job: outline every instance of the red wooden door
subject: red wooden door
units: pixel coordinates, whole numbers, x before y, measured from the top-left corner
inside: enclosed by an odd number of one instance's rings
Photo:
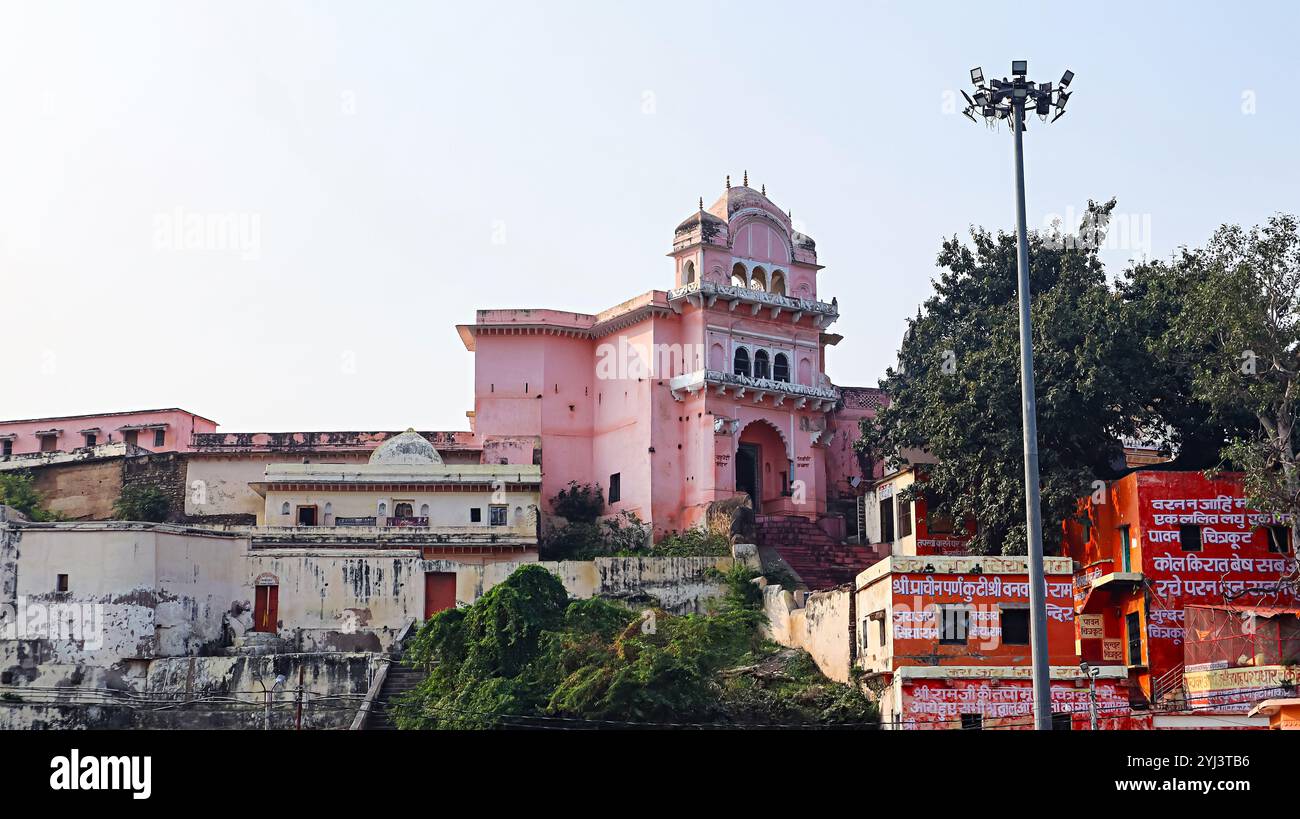
[[[425,577],[425,591],[424,618],[428,619],[438,612],[456,606],[456,574],[448,572],[426,572]]]
[[[255,588],[254,631],[273,633],[277,631],[278,613],[278,585],[260,585]]]

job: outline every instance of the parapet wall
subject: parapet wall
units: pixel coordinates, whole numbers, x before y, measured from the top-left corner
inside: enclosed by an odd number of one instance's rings
[[[775,642],[788,647],[803,649],[810,654],[824,675],[837,682],[848,683],[852,664],[851,591],[849,586],[811,593],[790,591],[778,585],[764,585],[763,602],[768,621],[766,631]]]

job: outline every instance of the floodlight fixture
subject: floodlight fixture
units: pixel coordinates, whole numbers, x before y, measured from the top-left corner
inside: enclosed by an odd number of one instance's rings
[[[977,67],[970,71],[971,83],[976,86],[981,86],[984,82],[984,78],[981,67]]]
[[[1027,75],[1027,60],[1014,60],[1012,63],[1012,73],[1014,76],[1023,77]]]
[[[1074,72],[1066,69],[1060,81],[1060,85],[1063,87],[1068,87],[1074,77]]]

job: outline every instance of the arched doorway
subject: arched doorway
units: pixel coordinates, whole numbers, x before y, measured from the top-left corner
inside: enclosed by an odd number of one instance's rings
[[[749,423],[742,431],[739,437],[735,462],[735,487],[737,492],[744,492],[749,495],[756,513],[763,513],[765,504],[776,500],[789,488],[789,456],[786,444],[776,427],[769,422],[760,420]]]

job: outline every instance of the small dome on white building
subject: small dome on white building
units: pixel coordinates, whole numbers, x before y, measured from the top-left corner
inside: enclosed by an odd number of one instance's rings
[[[370,465],[440,465],[444,462],[433,445],[412,428],[387,440],[373,451],[369,459]]]

